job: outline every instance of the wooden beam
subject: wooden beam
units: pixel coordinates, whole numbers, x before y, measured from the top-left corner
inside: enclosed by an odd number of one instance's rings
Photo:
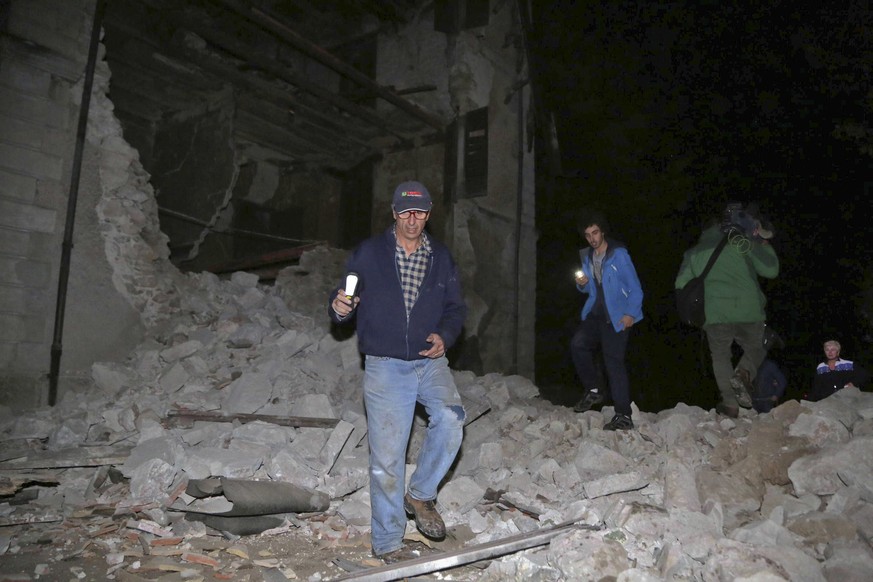
[[[304,54],[314,59],[356,83],[371,90],[381,98],[423,122],[438,130],[442,131],[446,124],[440,117],[425,110],[376,83],[370,78],[322,48],[312,43],[284,24],[259,9],[247,6],[236,0],[217,0],[227,7],[268,30]]]
[[[257,256],[244,258],[213,265],[204,270],[217,274],[239,271],[246,271],[278,265],[286,265],[292,262],[299,261],[300,256],[305,252],[324,245],[324,243],[316,243],[293,248],[265,253]]]
[[[334,428],[340,420],[329,418],[303,417],[289,416],[285,417],[255,414],[232,414],[228,415],[217,413],[190,411],[170,411],[162,423],[165,428],[191,426],[195,421],[210,422],[231,422],[238,421],[243,424],[256,421],[261,421],[288,427],[301,427]]]
[[[0,470],[0,496],[8,496],[13,495],[24,486],[32,484],[50,484],[54,485],[58,484],[60,480],[57,474],[47,472],[37,473],[26,471],[10,471]]]
[[[91,446],[82,446],[54,451],[38,451],[30,452],[21,457],[0,462],[0,470],[19,469],[36,469],[86,467],[92,467],[106,465],[116,465],[124,463],[130,453],[131,447]]]
[[[361,106],[314,83],[290,71],[288,67],[256,50],[235,40],[226,34],[209,25],[207,21],[192,18],[169,5],[165,5],[161,0],[142,0],[148,5],[156,9],[160,9],[174,25],[192,31],[213,45],[245,61],[248,66],[256,70],[260,70],[286,82],[313,96],[355,116],[402,140],[408,140],[390,122],[375,110]],[[206,68],[213,59],[200,55],[196,55],[189,49],[184,49],[184,55],[199,66]],[[250,76],[237,72],[233,76],[237,81]],[[320,112],[314,106],[306,105],[310,113],[317,114]],[[322,106],[320,115],[326,118],[330,117]],[[224,66],[221,70],[228,74],[230,67]],[[298,98],[297,105],[304,105]]]

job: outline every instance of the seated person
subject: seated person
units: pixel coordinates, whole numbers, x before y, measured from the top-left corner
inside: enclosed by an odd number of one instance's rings
[[[812,390],[809,396],[809,401],[817,401],[825,398],[845,387],[856,387],[864,390],[869,380],[869,374],[865,369],[851,361],[840,358],[840,343],[834,340],[829,340],[823,344],[826,361],[821,363],[817,367]]]

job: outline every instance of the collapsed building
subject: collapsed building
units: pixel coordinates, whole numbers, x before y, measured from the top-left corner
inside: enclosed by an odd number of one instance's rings
[[[343,274],[344,246],[386,225],[389,188],[411,171],[446,193],[432,225],[457,254],[471,311],[466,349],[454,374],[468,414],[462,450],[437,499],[453,536],[436,549],[460,563],[465,550],[488,549],[455,579],[700,579],[868,580],[871,575],[873,398],[848,388],[820,403],[789,401],[765,416],[744,413],[736,421],[685,404],[657,413],[634,410],[639,429],[616,434],[601,430],[611,409],[576,414],[541,399],[531,373],[530,289],[517,286],[533,266],[530,159],[524,138],[525,101],[519,83],[516,3],[486,2],[486,25],[472,1],[450,19],[427,3],[392,2],[388,28],[355,14],[370,31],[355,40],[377,46],[372,93],[393,85],[391,111],[340,100],[359,91],[332,67],[293,60],[288,43],[316,49],[291,33],[320,19],[309,3],[193,2],[180,9],[174,2],[13,1],[3,8],[2,108],[3,368],[0,559],[6,576],[57,577],[90,558],[81,578],[152,579],[172,571],[179,579],[325,579],[345,576],[338,554],[365,563],[369,525],[366,424],[360,394],[361,364],[354,338],[328,326],[326,299]],[[76,152],[74,122],[83,95],[90,95],[81,152],[69,271],[62,340],[51,318],[64,275],[56,250],[66,243],[63,222]],[[265,539],[319,550],[305,563],[296,549],[278,558],[253,554],[248,546]],[[275,15],[288,5],[304,6],[295,27],[287,28]],[[61,357],[55,392],[45,378],[52,350]],[[408,460],[412,463],[427,419],[416,417]],[[107,9],[104,38],[94,44],[90,28]],[[436,111],[450,130],[436,134],[425,107]],[[228,31],[244,21],[272,31],[252,39],[250,28]],[[91,92],[83,72],[96,45]],[[237,234],[267,234],[248,247]],[[378,131],[360,126],[374,115]],[[416,18],[390,21],[405,10]],[[17,558],[39,555],[36,566]]]
[[[180,273],[254,271],[267,278],[315,245],[348,248],[391,224],[390,197],[396,184],[412,178],[425,183],[436,199],[428,229],[451,248],[461,270],[469,313],[457,356],[465,368],[481,372],[507,371],[533,378],[533,322],[535,285],[534,184],[530,102],[521,16],[516,3],[342,2],[288,2],[92,0],[69,2],[42,0],[3,3],[1,178],[3,253],[0,274],[4,300],[0,330],[0,401],[12,406],[50,403],[97,361],[122,357],[154,325],[178,308]]]
[[[65,393],[56,405],[17,413],[5,408],[0,424],[3,440],[0,552],[9,568],[33,552],[40,557],[38,573],[55,576],[91,557],[91,576],[132,580],[153,579],[170,571],[185,579],[391,579],[446,569],[439,556],[452,557],[446,576],[464,580],[679,579],[867,580],[872,572],[873,502],[869,485],[873,476],[873,395],[851,388],[818,403],[788,401],[767,414],[744,412],[735,420],[685,404],[657,413],[634,410],[637,431],[603,431],[612,408],[578,414],[540,398],[536,385],[521,376],[454,371],[467,414],[463,446],[437,500],[451,534],[412,571],[382,565],[380,577],[368,578],[369,537],[368,452],[360,386],[363,372],[355,340],[329,327],[325,302],[343,269],[343,251],[321,248],[304,253],[299,264],[282,269],[273,285],[259,284],[257,275],[237,271],[225,280],[208,273],[190,275],[178,309],[122,360],[94,363],[88,381]],[[427,419],[416,416],[407,461],[414,464]],[[286,549],[266,560],[253,551],[268,539]],[[488,566],[474,569],[466,557]],[[419,535],[410,521],[406,536]]]

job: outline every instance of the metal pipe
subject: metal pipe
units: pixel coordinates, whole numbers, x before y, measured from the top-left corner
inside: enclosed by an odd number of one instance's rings
[[[514,239],[514,268],[515,272],[514,293],[513,331],[515,356],[514,361],[514,373],[518,374],[520,342],[519,338],[521,265],[521,246],[523,211],[524,169],[525,126],[524,121],[524,86],[520,86],[516,96],[518,102],[517,113],[517,137],[518,141],[517,164],[517,191],[515,228]]]
[[[601,526],[589,526],[572,520],[531,532],[519,534],[502,539],[451,552],[428,555],[395,564],[372,568],[335,578],[332,582],[348,581],[365,582],[386,582],[429,573],[476,562],[548,544],[552,539],[563,533],[576,529],[598,530]]]
[[[67,290],[69,275],[77,199],[92,87],[98,52],[101,28],[107,0],[97,0],[95,8],[79,113],[78,125],[69,192],[57,294],[49,380],[48,405],[53,406],[56,401],[58,380],[62,350],[62,341]]]

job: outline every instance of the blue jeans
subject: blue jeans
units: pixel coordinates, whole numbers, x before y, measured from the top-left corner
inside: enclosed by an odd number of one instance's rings
[[[737,406],[736,397],[730,385],[730,380],[734,373],[734,367],[732,363],[732,345],[735,341],[743,351],[742,356],[738,363],[737,368],[743,368],[748,372],[753,384],[760,366],[766,356],[766,350],[763,344],[763,336],[765,324],[761,321],[748,323],[724,323],[704,325],[703,329],[706,333],[711,354],[713,372],[722,400],[726,405]]]
[[[409,486],[409,494],[415,499],[425,501],[437,499],[437,488],[454,461],[462,442],[465,413],[446,358],[407,361],[366,355],[363,383],[370,453],[371,536],[373,552],[379,555],[401,548],[407,520],[404,508],[406,453],[417,401],[423,405],[429,417],[427,430]]]
[[[598,388],[597,373],[594,360],[596,349],[600,346],[603,356],[610,393],[616,412],[630,416],[632,412],[628,375],[625,362],[625,356],[629,335],[629,330],[617,332],[611,323],[604,316],[589,314],[588,318],[581,322],[571,341],[571,354],[577,374],[586,391]]]

